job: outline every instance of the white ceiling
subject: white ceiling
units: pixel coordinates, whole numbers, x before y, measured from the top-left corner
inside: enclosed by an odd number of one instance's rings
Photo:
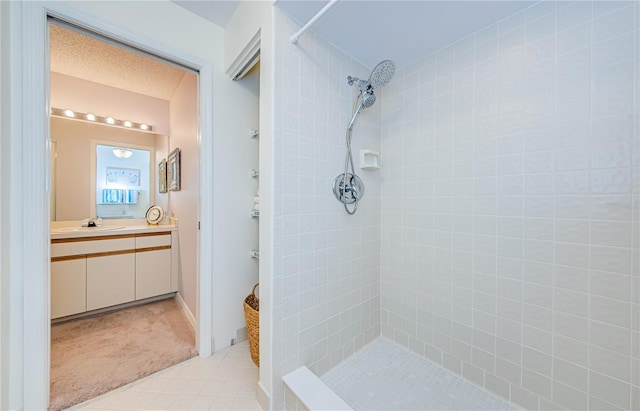
[[[406,66],[424,56],[536,3],[538,1],[514,0],[490,1],[477,0],[473,1],[352,1],[344,0],[339,2],[313,25],[311,29],[332,44],[368,67],[373,67],[382,60],[391,59],[400,67]],[[301,24],[305,24],[329,1],[276,0],[276,6],[293,19]]]
[[[227,23],[235,11],[236,8],[240,2],[239,0],[211,0],[207,1],[203,0],[170,0],[174,3],[218,25],[223,28],[225,28]]]
[[[368,67],[372,67],[384,59],[393,59],[399,67],[408,65],[422,57],[538,2],[539,0],[416,0],[341,0],[314,24],[311,29],[332,44]],[[224,28],[240,1],[193,1],[171,0],[177,4]],[[275,6],[303,26],[330,1],[327,0],[275,0]]]

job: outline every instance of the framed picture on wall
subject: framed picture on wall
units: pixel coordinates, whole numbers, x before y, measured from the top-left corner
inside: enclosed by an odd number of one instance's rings
[[[158,165],[158,189],[159,193],[166,193],[167,191],[167,161],[166,159],[162,159],[162,160]]]
[[[179,191],[181,186],[180,169],[180,158],[181,152],[179,148],[175,148],[169,155],[167,163],[167,185],[169,191]]]

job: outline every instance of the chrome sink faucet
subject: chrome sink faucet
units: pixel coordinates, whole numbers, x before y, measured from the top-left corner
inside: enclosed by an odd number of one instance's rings
[[[102,218],[98,217],[94,217],[96,218],[91,218],[82,220],[81,226],[84,227],[101,227],[103,226],[103,222]]]

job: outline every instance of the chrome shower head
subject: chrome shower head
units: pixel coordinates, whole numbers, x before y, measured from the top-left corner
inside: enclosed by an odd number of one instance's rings
[[[362,99],[362,103],[361,103],[363,108],[368,108],[372,106],[375,103],[376,99],[375,95],[374,95],[373,91],[372,91],[364,93]]]
[[[385,86],[390,81],[393,76],[395,72],[395,65],[393,61],[389,60],[385,60],[381,62],[373,69],[368,81],[373,89],[379,88]]]
[[[376,99],[374,93],[374,89],[385,86],[392,78],[395,72],[395,64],[390,60],[385,60],[376,65],[376,66],[372,71],[368,80],[361,80],[356,77],[348,76],[347,79],[349,85],[353,85],[357,83],[360,89],[360,95],[362,99],[360,108],[369,108],[375,103]]]

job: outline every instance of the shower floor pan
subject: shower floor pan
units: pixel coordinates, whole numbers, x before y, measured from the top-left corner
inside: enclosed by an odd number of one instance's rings
[[[342,364],[321,377],[322,381],[347,403],[356,410],[515,410],[519,408],[418,355],[383,337],[379,337],[367,345]]]

